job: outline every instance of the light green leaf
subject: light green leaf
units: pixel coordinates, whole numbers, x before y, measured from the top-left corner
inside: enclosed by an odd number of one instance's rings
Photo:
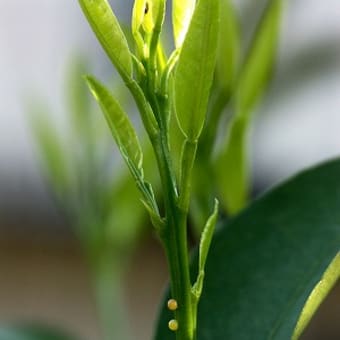
[[[229,214],[234,215],[243,209],[246,205],[248,201],[250,177],[249,176],[249,169],[247,149],[248,135],[248,123],[244,116],[237,117],[231,122],[227,136],[227,142],[225,148],[223,149],[216,162],[216,175],[218,186],[219,198],[225,209]]]
[[[201,295],[203,286],[203,281],[205,273],[205,265],[213,236],[218,216],[218,207],[219,205],[217,200],[215,200],[214,210],[212,214],[207,221],[202,233],[199,248],[199,257],[198,276],[197,280],[193,287],[193,292],[196,298],[199,299]]]
[[[299,320],[307,312],[307,322],[318,305],[324,299],[331,288],[340,277],[339,255],[340,245],[340,158],[306,171],[267,193],[216,233],[212,241],[206,265],[203,295],[200,300],[198,315],[198,331],[197,340],[219,339],[238,340],[260,339],[265,340],[290,340],[298,327],[300,332]],[[167,330],[167,323],[172,315],[164,308],[160,321],[156,340],[173,340],[175,336]],[[197,254],[191,267],[197,272]]]
[[[120,105],[112,95],[108,89],[97,80],[94,77],[88,76],[86,80],[93,95],[101,107],[110,128],[113,136],[119,148],[122,155],[130,169],[132,169],[142,175],[142,168],[143,156],[141,147],[136,133],[129,118]]]
[[[237,106],[238,114],[247,114],[252,110],[254,105],[266,88],[273,68],[277,49],[280,24],[283,4],[283,0],[270,0],[256,31],[251,48],[247,56],[245,63],[242,68],[242,72],[238,81],[237,98]]]
[[[231,90],[234,83],[238,67],[238,63],[240,48],[239,26],[238,19],[236,16],[235,10],[231,0],[222,0],[221,5],[220,14],[221,18],[220,23],[219,40],[218,55],[217,59],[216,76],[217,81],[223,93],[226,97],[230,96]]]
[[[219,0],[200,0],[196,7],[187,33],[181,50],[175,75],[175,103],[178,122],[184,135],[191,141],[196,141],[200,134],[204,124],[209,96],[215,67],[218,41],[219,13]]]
[[[176,48],[180,48],[183,43],[186,34],[189,27],[190,23],[196,4],[196,0],[173,0],[172,16],[173,24],[174,37],[175,43]]]
[[[131,78],[133,70],[132,67],[132,60],[131,55],[126,38],[107,0],[79,0],[80,5],[86,17],[98,39],[112,62],[124,79]]]
[[[47,115],[48,111],[35,107],[30,121],[34,137],[37,145],[37,149],[46,175],[49,179],[58,195],[63,195],[68,191],[73,179],[73,174],[70,168],[69,160],[65,151],[67,146],[63,144],[61,137],[58,134],[55,127],[48,119]]]
[[[248,134],[252,116],[251,113],[256,102],[263,93],[268,83],[269,78],[275,59],[275,54],[277,45],[282,8],[282,0],[271,0],[268,4],[261,20],[255,36],[252,47],[248,55],[237,85],[236,94],[236,113],[231,121],[225,145],[223,147],[217,163],[217,170],[220,192],[220,198],[226,209],[231,214],[235,214],[244,208],[247,203],[249,192],[249,168],[247,150]]]

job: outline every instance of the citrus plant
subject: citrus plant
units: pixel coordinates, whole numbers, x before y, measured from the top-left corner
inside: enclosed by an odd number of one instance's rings
[[[141,193],[143,202],[166,253],[170,275],[170,298],[161,317],[156,337],[161,340],[174,338],[178,340],[244,338],[248,337],[279,339],[298,337],[325,294],[332,286],[339,275],[339,225],[330,223],[327,235],[332,238],[324,237],[314,244],[321,225],[314,220],[307,226],[314,229],[316,234],[306,231],[306,215],[292,216],[291,198],[299,198],[300,192],[310,181],[338,164],[332,164],[296,179],[248,209],[246,213],[221,231],[215,243],[206,270],[206,263],[218,216],[219,205],[217,199],[202,231],[196,258],[190,273],[188,250],[187,229],[196,157],[205,147],[208,151],[201,153],[201,164],[213,152],[221,115],[226,105],[231,103],[235,111],[231,122],[226,142],[216,164],[221,197],[229,214],[235,214],[245,207],[247,193],[246,138],[252,109],[266,86],[274,60],[282,4],[280,0],[269,1],[250,49],[243,62],[239,64],[237,41],[237,21],[233,15],[232,5],[228,1],[210,0],[172,1],[172,17],[175,47],[168,57],[162,44],[161,36],[166,10],[166,0],[135,0],[132,16],[132,33],[135,45],[133,50],[129,44],[112,9],[107,0],[78,0],[95,34],[135,100],[155,154],[163,192],[162,210],[151,185],[146,179],[143,167],[143,152],[136,132],[128,116],[111,91],[93,76],[86,77],[89,88],[100,105],[123,157]],[[321,260],[310,268],[307,280],[298,273],[314,255],[319,246],[323,251]],[[284,260],[299,253],[302,242],[307,250],[297,262],[292,261],[283,269]],[[301,313],[311,288],[324,273],[323,288],[317,288]],[[288,280],[279,293],[275,291],[280,285],[280,266],[282,271],[288,270]],[[262,305],[254,310],[254,320],[245,323],[254,302]],[[202,302],[198,317],[198,307],[205,283],[206,303]],[[308,200],[300,209],[307,211],[313,203]],[[181,145],[180,158],[176,154],[176,142]],[[319,193],[313,188],[308,193],[310,198]],[[207,114],[210,102],[214,104],[212,110]],[[282,203],[282,210],[274,209]],[[286,192],[287,204],[282,198]],[[210,189],[205,182],[202,187]],[[273,222],[277,230],[271,229]]]
[[[161,305],[160,315],[155,334],[156,340],[216,340],[233,339],[237,340],[262,339],[281,340],[298,339],[318,307],[340,276],[340,180],[340,160],[334,160],[304,172],[273,189],[249,204],[250,181],[247,160],[247,137],[254,107],[266,89],[275,58],[283,0],[268,0],[252,40],[251,46],[243,52],[238,20],[230,0],[172,0],[172,19],[174,50],[168,53],[162,44],[162,34],[167,5],[165,0],[134,0],[131,25],[134,47],[129,44],[117,18],[107,0],[79,0],[82,10],[103,48],[134,99],[153,149],[156,161],[153,169],[158,171],[162,190],[161,200],[157,199],[145,168],[141,143],[131,120],[112,91],[93,76],[85,77],[90,90],[102,109],[117,145],[142,197],[142,201],[166,254],[170,276],[170,289]],[[194,223],[200,240],[190,262],[188,247],[188,225]],[[228,112],[228,124],[223,126]],[[225,215],[233,218],[226,222]],[[112,339],[118,338],[112,333]]]

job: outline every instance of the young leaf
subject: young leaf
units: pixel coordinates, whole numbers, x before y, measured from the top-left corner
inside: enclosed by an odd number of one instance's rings
[[[196,4],[196,0],[173,0],[172,18],[173,22],[173,26],[175,45],[177,49],[182,45],[190,23]]]
[[[111,94],[109,90],[97,80],[93,77],[89,76],[86,79],[89,87],[93,95],[101,107],[110,128],[113,136],[119,148],[122,155],[130,168],[130,170],[132,166],[135,172],[142,173],[142,166],[143,156],[141,147],[135,131],[128,117],[119,104]]]
[[[235,80],[238,64],[238,59],[240,50],[239,25],[233,5],[231,0],[222,0],[221,3],[220,14],[221,18],[220,22],[219,39],[216,73],[216,78],[223,93],[226,97],[230,96],[232,86]]]
[[[340,167],[340,158],[306,171],[274,189],[256,201],[240,215],[218,231],[212,241],[207,261],[203,292],[200,302],[197,340],[217,339],[240,340],[258,339],[265,340],[287,340],[292,338],[301,315],[308,310],[308,321],[318,305],[325,297],[340,276],[339,258],[340,242],[340,183],[339,179]],[[173,339],[165,327],[170,316],[164,307],[158,329],[157,340],[166,340]],[[197,269],[197,255],[191,267]],[[325,289],[316,289],[321,283]]]
[[[246,114],[253,109],[253,107],[256,102],[263,93],[267,85],[274,64],[276,52],[282,11],[283,1],[281,0],[270,0],[260,22],[253,41],[253,44],[249,52],[244,65],[238,82],[237,97],[239,114]]]
[[[79,0],[80,5],[92,28],[97,37],[110,59],[124,79],[131,78],[132,76],[132,60],[131,55],[126,38],[107,0]]]
[[[218,207],[219,205],[217,200],[215,200],[214,210],[212,214],[209,218],[203,230],[201,237],[199,249],[199,260],[198,275],[197,280],[193,287],[193,293],[198,300],[202,292],[204,275],[205,271],[205,265],[213,236],[218,216]]]
[[[200,0],[196,6],[191,22],[182,47],[175,76],[175,103],[178,122],[184,135],[191,141],[196,141],[201,132],[204,123],[213,75],[215,67],[218,41],[219,7],[219,0]]]

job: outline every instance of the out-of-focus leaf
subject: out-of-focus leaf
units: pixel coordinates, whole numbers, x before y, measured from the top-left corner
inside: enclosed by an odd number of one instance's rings
[[[252,110],[255,103],[263,93],[266,87],[273,68],[277,49],[280,24],[281,20],[283,1],[281,0],[270,0],[265,11],[253,38],[253,43],[247,56],[238,82],[237,95],[237,106],[238,114],[247,114]]]
[[[132,60],[131,55],[126,38],[121,28],[117,19],[112,10],[108,1],[106,0],[79,0],[80,5],[86,17],[98,39],[112,62],[124,79],[132,77]]]
[[[240,46],[239,29],[239,25],[234,8],[230,0],[222,0],[221,3],[220,15],[221,19],[220,21],[219,42],[217,62],[216,76],[219,86],[226,97],[230,96],[231,88],[235,80],[238,64]]]
[[[136,172],[142,173],[142,168],[143,156],[140,144],[136,133],[129,118],[116,100],[112,95],[108,89],[93,77],[89,76],[86,79],[90,89],[102,109],[112,133],[113,136],[123,156],[129,167],[132,166]]]
[[[182,45],[190,23],[196,4],[196,0],[173,0],[172,9],[172,16],[175,45],[177,48]]]
[[[90,100],[90,96],[86,84],[85,84],[82,76],[86,73],[86,63],[80,58],[78,58],[72,62],[69,70],[67,86],[67,96],[69,107],[70,112],[72,120],[71,121],[73,124],[75,131],[83,135],[89,133],[89,126],[93,128],[90,120],[91,116],[91,112],[92,106]]]
[[[56,129],[46,117],[47,111],[43,113],[41,108],[36,108],[37,111],[31,116],[31,123],[34,136],[41,160],[45,169],[46,174],[52,182],[54,188],[58,194],[64,193],[68,191],[73,178],[73,175],[70,170],[69,164],[69,160],[65,151],[65,146],[56,131]]]
[[[247,140],[246,136],[248,126],[247,121],[243,115],[233,120],[230,125],[227,137],[228,138],[227,145],[220,155],[216,162],[216,166],[215,168],[218,187],[219,198],[225,209],[229,214],[234,215],[244,208],[248,201],[249,187],[249,169],[247,149]]]
[[[340,276],[339,256],[340,244],[340,160],[338,159],[306,171],[274,189],[256,201],[239,216],[218,231],[212,241],[206,265],[204,288],[198,311],[198,340],[222,339],[239,340],[259,339],[264,340],[284,340],[291,339],[303,314],[308,312],[307,322],[318,305],[325,297]],[[174,335],[167,329],[167,323],[172,315],[164,308],[161,316],[156,339],[163,340],[174,339]],[[197,270],[197,255],[193,262],[193,271]]]
[[[196,141],[202,130],[205,119],[207,107],[216,61],[218,40],[219,6],[219,0],[200,0],[196,6],[190,25],[181,50],[175,75],[175,102],[177,118],[182,131],[187,138],[191,141]]]
[[[0,340],[76,340],[76,338],[66,335],[62,334],[61,332],[48,329],[44,327],[8,327],[4,328],[0,328]]]
[[[255,35],[253,45],[249,52],[241,73],[236,90],[236,113],[231,121],[225,145],[223,147],[217,163],[217,171],[220,190],[220,199],[224,204],[227,211],[231,214],[235,214],[245,207],[248,199],[249,191],[249,167],[247,153],[247,144],[249,127],[251,122],[251,113],[256,102],[263,93],[268,83],[269,78],[274,63],[279,31],[280,22],[282,10],[282,0],[273,0],[268,3]]]

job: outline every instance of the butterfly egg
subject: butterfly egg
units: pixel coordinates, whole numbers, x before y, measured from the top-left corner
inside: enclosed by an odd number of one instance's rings
[[[178,321],[174,319],[173,319],[169,321],[168,326],[171,331],[177,331],[178,329]]]
[[[178,304],[176,300],[174,299],[169,299],[167,303],[167,306],[170,311],[174,311],[178,309]]]

